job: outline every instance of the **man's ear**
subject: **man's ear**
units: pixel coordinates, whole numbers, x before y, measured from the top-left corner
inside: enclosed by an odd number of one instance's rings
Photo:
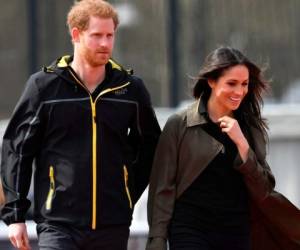
[[[81,41],[80,40],[80,32],[78,28],[77,27],[73,27],[71,31],[71,35],[73,43]]]

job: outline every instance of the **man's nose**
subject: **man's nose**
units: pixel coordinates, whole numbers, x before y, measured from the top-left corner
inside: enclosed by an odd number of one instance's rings
[[[102,37],[99,41],[99,45],[102,47],[107,47],[108,43],[108,39],[104,37]]]

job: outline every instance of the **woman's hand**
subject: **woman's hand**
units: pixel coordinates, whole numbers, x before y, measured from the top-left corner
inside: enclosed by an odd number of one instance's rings
[[[222,117],[217,120],[220,122],[220,126],[223,132],[227,133],[227,134],[231,140],[235,143],[238,149],[240,155],[244,163],[246,161],[248,157],[249,145],[247,140],[242,132],[238,122],[237,120],[231,117],[227,116]]]

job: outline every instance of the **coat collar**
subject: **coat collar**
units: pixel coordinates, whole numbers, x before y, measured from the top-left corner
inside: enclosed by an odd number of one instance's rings
[[[203,98],[200,97],[200,98],[187,108],[187,127],[190,127],[199,125],[204,124],[208,122],[208,118],[207,120],[208,115]]]

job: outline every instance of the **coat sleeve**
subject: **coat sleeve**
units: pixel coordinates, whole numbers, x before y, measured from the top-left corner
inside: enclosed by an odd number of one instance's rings
[[[30,206],[30,202],[27,197],[31,181],[32,169],[32,162],[39,144],[40,121],[37,115],[39,104],[39,91],[32,76],[27,83],[24,91],[14,111],[3,138],[1,164],[1,176],[3,189],[5,197],[5,202],[1,212],[3,221],[8,225],[12,223],[23,222],[25,221],[25,215]]]
[[[165,250],[167,249],[167,231],[169,223],[171,219],[174,207],[176,195],[176,179],[178,151],[178,144],[177,121],[174,115],[168,119],[168,120],[164,128],[159,141],[156,152],[152,171],[150,181],[148,199],[148,213],[149,235],[146,249]]]
[[[253,139],[253,150],[250,146],[249,153],[247,160],[244,163],[239,155],[237,157],[235,161],[235,166],[238,171],[244,176],[244,180],[246,184],[248,190],[251,196],[256,202],[260,202],[264,200],[274,190],[275,184],[275,179],[268,164],[266,160],[266,141],[262,133],[256,129],[253,129],[252,133]]]
[[[134,176],[134,184],[133,199],[135,203],[136,203],[148,185],[153,161],[155,151],[161,131],[161,130],[156,117],[155,112],[152,106],[150,96],[142,81],[135,77],[135,83],[136,81],[138,91],[137,96],[138,94],[137,118],[134,126],[131,128],[129,136],[129,141],[132,147],[135,148],[136,154],[136,158],[132,165]]]

